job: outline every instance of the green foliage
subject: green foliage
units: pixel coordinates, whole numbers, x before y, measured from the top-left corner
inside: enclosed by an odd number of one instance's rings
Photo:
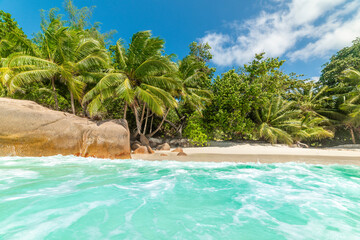
[[[344,96],[346,100],[339,107],[339,109],[343,111],[346,115],[346,117],[343,122],[345,123],[345,125],[353,127],[358,128],[360,127],[360,72],[356,70],[352,69],[348,69],[343,72],[343,76],[342,79],[349,85],[347,86],[352,86],[351,91],[349,91],[345,94],[342,96]]]
[[[13,31],[16,30],[20,31],[22,30],[18,28],[18,23],[10,16],[12,15],[1,10],[0,13],[0,38],[4,38],[8,33]]]
[[[184,57],[181,61],[174,62],[174,55],[166,55],[164,48],[165,40],[153,36],[149,30],[135,33],[128,45],[121,39],[111,46],[109,40],[114,32],[101,33],[99,24],[90,21],[94,7],[77,8],[71,0],[66,0],[64,4],[66,15],[58,14],[59,10],[55,8],[41,13],[41,32],[37,33],[32,40],[28,39],[10,14],[0,11],[0,96],[34,100],[46,106],[51,106],[66,111],[72,110],[74,114],[91,116],[95,118],[128,118],[130,129],[135,131],[135,135],[143,134],[149,137],[155,134],[172,137],[185,135],[194,145],[203,146],[211,139],[222,140],[245,139],[257,140],[261,139],[273,143],[284,143],[291,144],[303,141],[309,144],[321,144],[327,142],[321,139],[334,137],[334,131],[339,131],[339,135],[335,135],[335,139],[349,140],[349,135],[354,143],[359,138],[360,126],[360,39],[356,39],[351,47],[344,48],[331,58],[329,63],[325,64],[320,81],[316,83],[302,80],[296,74],[286,74],[282,69],[284,61],[277,58],[265,58],[264,53],[256,54],[253,60],[236,70],[230,70],[214,78],[215,69],[209,67],[208,63],[212,59],[211,48],[207,43],[191,42],[189,55]]]
[[[222,75],[222,77],[217,77],[214,81],[212,88],[214,97],[213,96],[212,104],[204,111],[205,120],[208,124],[209,130],[213,129],[217,129],[222,132],[221,136],[217,136],[217,138],[228,139],[246,138],[251,137],[251,131],[253,124],[251,120],[248,117],[252,107],[253,101],[250,100],[252,96],[258,96],[257,89],[253,88],[254,85],[248,85],[234,70],[230,70]]]
[[[203,62],[209,62],[212,58],[212,56],[209,50],[211,49],[210,45],[207,43],[202,43],[192,42],[189,47],[190,47],[190,54],[188,55],[196,57],[197,60]]]
[[[202,116],[198,113],[194,113],[189,119],[186,127],[184,130],[184,136],[188,138],[190,141],[190,143],[196,146],[206,146],[209,138],[203,125]]]
[[[99,82],[94,88],[85,95],[83,102],[90,101],[89,108],[90,113],[94,114],[99,109],[102,101],[113,96],[117,96],[121,98],[129,104],[138,104],[142,102],[146,103],[151,110],[159,115],[163,115],[165,107],[169,107],[176,106],[176,100],[165,90],[178,86],[178,82],[168,74],[175,72],[175,66],[165,57],[161,56],[161,52],[164,42],[158,38],[152,38],[149,31],[135,33],[128,49],[124,48],[121,41],[118,41],[116,46],[112,46],[111,49],[113,52],[115,69],[110,70]]]
[[[322,85],[326,85],[330,87],[336,86],[340,81],[343,71],[350,68],[360,69],[360,38],[353,41],[353,45],[349,47],[346,47],[337,52],[336,54],[331,57],[329,62],[325,64],[319,81],[320,81]]]
[[[273,144],[278,142],[283,143],[289,144],[289,145],[293,143],[293,139],[291,133],[298,126],[298,121],[296,121],[296,117],[299,116],[300,112],[299,110],[293,110],[293,102],[289,102],[283,99],[279,96],[278,98],[274,97],[266,100],[262,108],[260,108],[254,111],[254,118],[258,126],[257,135]]]
[[[218,129],[222,134],[221,138],[230,139],[254,139],[254,122],[251,116],[252,112],[256,111],[260,108],[270,99],[274,96],[288,96],[293,89],[301,84],[301,81],[297,80],[294,75],[286,75],[280,68],[284,61],[279,61],[278,58],[264,58],[264,53],[255,56],[254,60],[250,63],[241,68],[238,72],[231,70],[216,78],[213,83],[212,88],[214,97],[211,106],[204,112],[206,120],[209,124],[209,129]]]
[[[209,80],[213,77],[214,73],[216,70],[215,68],[211,68],[206,64],[212,59],[212,55],[210,52],[211,46],[207,43],[202,43],[192,42],[189,47],[190,49],[189,55],[183,59],[185,60],[185,58],[190,58],[198,64],[201,64],[196,67],[200,70],[198,71],[205,73],[208,77]],[[205,87],[209,88],[211,80],[210,82],[205,82],[203,83]]]
[[[143,116],[146,108],[158,116],[162,116],[167,114],[169,108],[177,107],[177,102],[172,94],[174,92],[181,87],[180,81],[175,76],[177,68],[170,58],[162,55],[164,45],[164,41],[158,37],[152,37],[151,31],[143,31],[134,34],[128,48],[124,47],[123,43],[120,39],[116,45],[110,47],[113,59],[113,68],[109,69],[107,74],[98,82],[96,86],[85,95],[83,101],[84,104],[89,103],[88,108],[91,116],[102,110],[102,103],[109,98],[118,97],[124,101],[126,106],[129,105],[132,110],[135,117],[137,128],[137,133],[141,134]],[[140,110],[143,113],[140,119],[139,115]]]
[[[186,56],[181,62],[180,60],[177,76],[181,81],[182,87],[176,94],[179,100],[179,102],[183,103],[185,108],[188,107],[193,110],[202,111],[209,102],[212,96],[211,92],[207,89],[210,84],[210,79],[207,74],[202,71],[202,67],[204,66],[203,62],[198,62],[195,58],[191,56]],[[193,112],[188,112],[189,115]]]
[[[199,50],[202,55],[206,55],[208,59],[211,59],[211,55],[208,48],[204,49],[202,44],[192,43],[190,46],[190,54],[178,62],[178,69],[175,76],[179,81],[181,85],[179,89],[174,89],[173,92],[178,101],[178,106],[174,111],[170,111],[169,119],[171,120],[167,122],[169,123],[175,131],[174,135],[178,135],[182,138],[182,131],[184,127],[186,127],[190,116],[194,114],[202,114],[202,111],[210,104],[212,96],[211,87],[211,81],[213,73],[215,70],[207,66],[206,59],[199,57]],[[197,52],[193,49],[198,48]]]
[[[327,124],[327,119],[323,117],[320,117],[315,114],[309,114],[306,112],[305,116],[301,109],[296,108],[295,102],[283,100],[279,95],[279,97],[268,99],[262,107],[254,112],[254,118],[257,124],[257,135],[262,138],[272,143],[285,143],[290,145],[295,142],[314,140],[320,140],[318,139],[333,137],[333,133],[323,127]]]
[[[0,13],[0,59],[5,58],[15,52],[20,52],[34,54],[34,46],[24,33],[20,27],[19,29],[18,23],[12,18],[10,14],[5,12],[1,10]]]
[[[84,29],[90,25],[89,21],[92,15],[94,7],[96,6],[88,7],[84,7],[80,9],[79,9],[74,5],[72,0],[66,0],[64,4],[68,19],[68,25],[69,25],[74,28],[80,30]]]

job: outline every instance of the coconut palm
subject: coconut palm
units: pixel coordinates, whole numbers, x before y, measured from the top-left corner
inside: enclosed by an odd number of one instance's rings
[[[16,21],[12,18],[10,14],[0,10],[0,58],[5,59],[11,54],[17,52],[25,52],[29,54],[34,54],[35,48],[34,50],[34,45],[27,37],[18,25]]]
[[[267,100],[261,109],[255,111],[254,118],[255,122],[258,123],[258,131],[257,133],[260,138],[264,138],[272,143],[282,142],[290,145],[295,142],[300,146],[305,145],[300,142],[306,140],[316,140],[329,137],[333,137],[333,132],[322,127],[328,123],[328,119],[314,114],[303,114],[303,111],[294,107],[296,106],[295,102],[287,101],[279,97],[274,98]]]
[[[259,109],[254,111],[254,121],[257,123],[258,127],[257,133],[258,137],[262,138],[268,141],[273,144],[279,142],[289,144],[289,145],[293,143],[293,138],[291,135],[291,131],[297,127],[298,123],[295,118],[302,112],[299,110],[293,110],[294,102],[286,101],[280,97],[269,99],[264,103],[263,107]]]
[[[106,51],[98,41],[87,37],[80,31],[74,31],[62,26],[61,22],[55,18],[40,37],[40,41],[41,56],[17,55],[10,59],[9,67],[14,68],[22,67],[23,68],[29,67],[9,79],[11,92],[16,90],[29,83],[47,80],[51,81],[56,109],[58,109],[58,102],[55,82],[59,81],[65,84],[70,92],[72,110],[75,115],[75,109],[74,98],[81,100],[82,94],[85,84],[83,80],[85,73],[95,71],[101,68],[106,68],[109,57]]]
[[[178,77],[181,81],[182,86],[181,91],[178,92],[178,96],[179,100],[185,104],[188,104],[200,112],[203,108],[204,109],[206,104],[210,102],[211,97],[211,93],[208,89],[203,89],[199,83],[201,79],[208,78],[205,72],[201,71],[202,66],[201,62],[196,61],[193,56],[188,56],[179,62],[179,66]]]
[[[293,95],[295,99],[294,99],[297,103],[297,107],[301,109],[303,113],[309,113],[315,115],[322,116],[321,113],[323,109],[324,111],[324,103],[330,98],[324,94],[328,89],[327,85],[319,89],[316,89],[314,85],[312,83],[301,88],[295,89],[294,93]]]
[[[340,96],[343,101],[343,103],[339,106],[339,110],[342,111],[344,117],[342,119],[341,123],[345,125],[350,131],[351,136],[353,144],[357,143],[356,142],[355,132],[354,129],[359,129],[360,125],[360,72],[354,69],[348,69],[343,72],[342,79],[344,83],[340,88],[348,90]]]
[[[333,132],[329,130],[324,128],[324,126],[328,125],[329,121],[327,118],[323,117],[307,115],[306,115],[299,119],[293,123],[297,123],[296,127],[292,129],[291,135],[292,135],[295,142],[300,146],[306,145],[302,143],[300,141],[319,140],[325,138],[330,138],[334,137],[334,133]]]
[[[179,81],[172,75],[176,71],[176,67],[171,61],[169,57],[163,56],[161,54],[163,50],[164,41],[156,37],[152,37],[150,31],[143,31],[134,34],[128,48],[124,47],[122,41],[119,40],[116,45],[111,48],[113,52],[114,62],[114,68],[108,70],[107,74],[99,81],[97,85],[84,96],[83,103],[89,102],[88,109],[91,116],[100,111],[104,100],[116,96],[122,99],[125,103],[125,114],[128,105],[132,110],[136,120],[136,134],[141,134],[143,116],[146,108],[157,115],[166,117],[169,108],[177,106],[177,102],[170,92],[173,89],[179,87]],[[142,109],[141,119],[138,110]]]
[[[14,55],[18,53],[28,54],[35,55],[35,46],[27,37],[19,27],[16,21],[12,19],[10,14],[0,10],[0,84],[1,92],[6,95],[8,83],[9,78],[19,69],[14,69],[14,71],[10,68],[8,64],[10,56]]]
[[[178,121],[174,123],[167,120],[166,122],[170,124],[175,130],[182,138],[182,132],[183,128],[187,121],[188,116],[192,114],[195,110],[201,115],[203,110],[206,106],[211,101],[212,95],[211,91],[206,88],[204,82],[210,82],[207,73],[203,69],[205,63],[198,61],[196,56],[189,55],[182,60],[178,62],[178,71],[176,77],[180,80],[181,84],[181,88],[175,89],[173,95],[175,95],[178,101],[180,106],[174,109],[176,114],[178,118]]]

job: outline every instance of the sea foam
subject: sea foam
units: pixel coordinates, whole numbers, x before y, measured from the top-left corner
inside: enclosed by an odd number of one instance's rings
[[[292,163],[273,164],[245,163],[222,163],[122,160],[83,158],[71,156],[55,156],[36,158],[5,157],[0,159],[0,239],[174,239],[360,239],[360,166],[312,165]]]

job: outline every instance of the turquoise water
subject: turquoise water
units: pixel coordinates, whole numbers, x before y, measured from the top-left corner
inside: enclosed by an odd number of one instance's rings
[[[106,160],[56,156],[44,158],[26,158],[10,157],[0,158],[0,239],[173,239],[360,239],[360,167],[335,165],[331,166],[297,164],[293,163],[281,164],[192,163],[170,162],[154,162],[131,160]]]

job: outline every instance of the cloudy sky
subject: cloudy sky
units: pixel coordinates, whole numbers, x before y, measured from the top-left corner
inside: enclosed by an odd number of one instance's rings
[[[102,31],[117,30],[114,41],[118,38],[129,40],[133,33],[142,30],[152,30],[154,35],[162,37],[166,40],[166,53],[176,53],[180,59],[188,53],[188,45],[193,41],[200,41],[207,42],[212,46],[213,60],[211,64],[218,69],[217,73],[240,66],[245,63],[249,62],[256,53],[265,52],[270,57],[279,57],[287,60],[283,70],[287,72],[295,72],[299,74],[304,74],[306,78],[316,79],[320,74],[323,64],[328,61],[329,57],[345,46],[349,46],[354,39],[360,35],[360,0],[289,0],[285,1],[277,0],[185,0],[93,0],[75,0],[75,4],[82,6],[96,6],[93,17],[93,22],[102,22]],[[62,8],[62,0],[0,0],[0,9],[11,13],[30,37],[32,33],[39,31],[39,9]]]
[[[360,36],[360,0],[303,0],[281,1],[274,0],[266,2],[255,16],[231,22],[220,31],[209,31],[202,39],[203,42],[207,42],[212,46],[213,60],[214,64],[221,66],[227,66],[240,65],[246,63],[253,57],[254,53],[265,52],[270,57],[280,57],[288,60],[288,64],[298,73],[304,73],[308,77],[316,79],[319,74],[319,68],[330,56],[343,47],[351,45],[351,43],[356,37]],[[299,68],[295,67],[299,64]]]

